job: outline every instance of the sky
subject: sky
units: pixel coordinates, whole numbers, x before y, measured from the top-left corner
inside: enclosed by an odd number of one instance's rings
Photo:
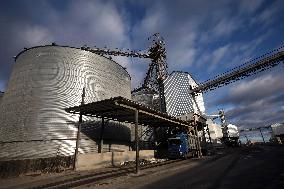
[[[103,0],[0,0],[0,91],[6,90],[14,61],[13,57],[26,47],[49,44],[55,42],[60,45],[80,47],[84,45],[102,47],[139,50],[147,50],[150,44],[147,38],[157,32],[165,39],[169,72],[176,71],[190,72],[197,82],[202,82],[278,47],[284,45],[284,1],[280,0],[180,0],[173,1],[169,0],[123,0],[119,1]],[[205,105],[207,114],[215,114],[220,109],[224,109],[228,121],[242,128],[263,126],[278,122],[284,122],[284,65],[282,62],[279,66],[219,89],[204,94]],[[117,57],[116,61],[126,67],[132,78],[132,88],[137,87],[142,81],[147,71],[148,61],[135,58]]]

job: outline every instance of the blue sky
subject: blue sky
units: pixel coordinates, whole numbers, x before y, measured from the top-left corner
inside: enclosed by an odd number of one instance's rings
[[[248,60],[259,56],[268,51],[284,44],[284,0],[271,0],[267,1],[261,0],[202,0],[172,1],[168,0],[144,1],[135,0],[131,1],[123,0],[119,1],[79,0],[48,0],[1,0],[0,8],[0,90],[5,92],[14,61],[12,57],[17,54],[25,47],[48,44],[55,42],[59,44],[79,47],[83,45],[117,48],[127,48],[137,50],[147,49],[149,45],[147,38],[158,31],[165,38],[168,58],[169,72],[176,70],[190,72],[197,81],[201,82],[241,64]],[[229,121],[241,127],[248,127],[261,126],[284,121],[284,68],[282,64],[277,67],[247,79],[205,94],[204,97],[208,114],[217,112],[219,108],[224,108]],[[133,88],[141,83],[147,69],[148,61],[121,57],[116,59],[121,64],[126,67],[132,78]]]

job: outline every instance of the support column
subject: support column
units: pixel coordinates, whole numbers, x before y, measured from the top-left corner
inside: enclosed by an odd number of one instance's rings
[[[198,158],[201,158],[202,156],[201,147],[199,138],[198,133],[197,127],[195,124],[195,131],[197,138],[198,152]]]
[[[138,110],[135,110],[135,141],[136,157],[136,166],[135,173],[138,174],[139,172],[139,144],[138,129]]]
[[[166,106],[164,92],[164,86],[163,81],[162,79],[158,79],[159,95],[160,107],[160,111],[164,113],[166,113]]]
[[[259,130],[261,134],[263,142],[264,144],[265,142],[264,137],[262,132],[260,127]]]
[[[197,127],[196,116],[194,115],[193,119],[194,117],[194,126],[195,132],[197,139],[198,153],[198,158],[202,157],[201,147],[199,138],[198,133]]]
[[[73,170],[76,170],[76,164],[78,155],[78,151],[80,139],[81,126],[83,119],[82,121],[82,117],[83,115],[81,110],[80,112],[78,125],[77,134],[76,141],[76,145],[74,157],[73,166]],[[85,92],[85,88],[83,88],[82,94],[82,98],[81,105],[84,105]]]
[[[210,143],[212,146],[212,140],[210,135],[210,131],[207,123],[206,125],[208,134]]]
[[[248,138],[246,134],[244,134],[245,137],[247,141],[247,144],[249,142]]]
[[[205,146],[208,151],[208,145],[207,144],[205,130],[206,130],[204,126],[202,130],[203,138],[203,142],[202,143],[204,144],[204,148]]]
[[[103,137],[104,133],[105,123],[103,116],[102,119],[101,126],[100,141],[99,146],[98,153],[102,153],[103,151]]]

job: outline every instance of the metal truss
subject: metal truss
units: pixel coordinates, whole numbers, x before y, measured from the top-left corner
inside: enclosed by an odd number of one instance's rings
[[[194,88],[189,92],[192,94],[202,92],[207,92],[224,86],[237,81],[248,77],[258,73],[276,66],[281,63],[284,59],[284,46],[283,46],[279,48],[253,60],[246,63],[240,66],[234,68],[229,71],[219,75],[202,83],[197,86],[199,87]]]
[[[271,128],[271,125],[267,126],[265,126],[252,128],[242,129],[238,131],[241,132],[245,132],[252,131],[256,131],[262,129],[267,129]]]
[[[87,51],[101,55],[105,55],[122,56],[132,57],[145,58],[150,58],[149,54],[147,53],[140,52],[136,51],[126,51],[118,50],[113,50],[105,48],[106,49],[98,48],[91,48],[87,46],[84,46],[80,49]]]

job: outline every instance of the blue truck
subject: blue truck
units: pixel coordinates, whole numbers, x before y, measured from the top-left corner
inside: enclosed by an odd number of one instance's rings
[[[197,155],[197,137],[193,135],[185,133],[182,133],[184,132],[173,135],[172,137],[168,138],[168,158],[173,159],[183,158],[185,159],[189,157],[193,157]]]

